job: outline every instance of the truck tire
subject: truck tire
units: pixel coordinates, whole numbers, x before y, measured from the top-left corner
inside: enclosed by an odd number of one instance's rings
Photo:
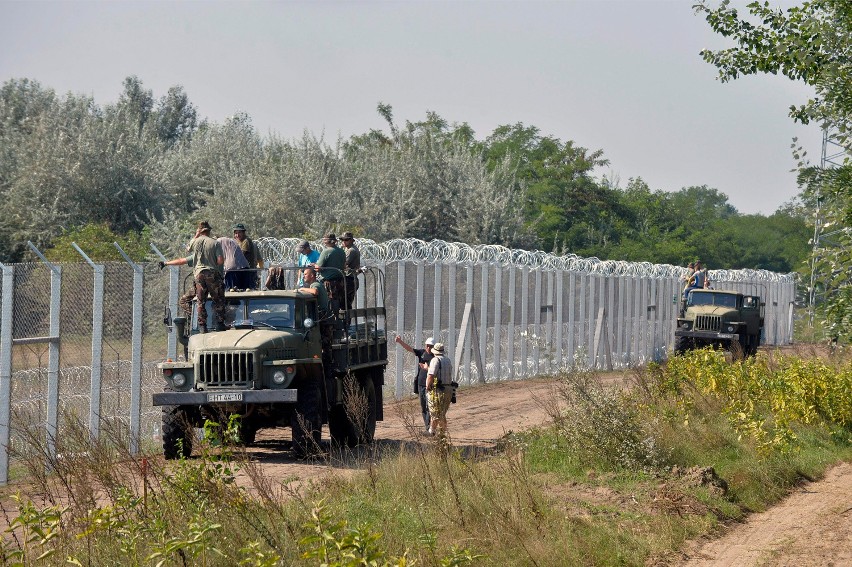
[[[164,406],[162,418],[162,440],[164,455],[167,460],[172,460],[180,458],[190,458],[192,450],[192,444],[194,432],[186,411],[180,406]]]
[[[674,350],[675,354],[682,354],[693,348],[692,341],[687,337],[676,337],[674,346]]]
[[[257,431],[258,431],[257,427],[243,423],[240,427],[240,441],[244,446],[248,446],[254,444],[256,437]]]
[[[296,408],[291,417],[292,451],[297,458],[304,458],[317,453],[320,448],[322,423],[320,410],[321,396],[319,385],[314,379],[307,378],[298,387]]]
[[[747,355],[752,357],[756,356],[759,342],[759,335],[749,335],[749,343],[748,348]]]
[[[374,383],[369,373],[359,374],[355,382],[357,400],[352,399],[352,388],[344,388],[344,404],[331,408],[329,415],[329,430],[332,443],[340,447],[346,446],[351,448],[361,444],[367,444],[372,442],[374,438],[376,425],[376,409],[377,397]]]

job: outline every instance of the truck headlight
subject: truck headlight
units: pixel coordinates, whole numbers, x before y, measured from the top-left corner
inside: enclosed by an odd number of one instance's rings
[[[286,375],[284,371],[280,370],[277,370],[273,375],[272,379],[274,384],[279,385],[283,384],[284,383],[286,379]]]
[[[187,383],[187,379],[185,375],[181,373],[174,373],[171,379],[175,387],[180,388],[184,387]]]
[[[729,333],[734,331],[735,329],[736,328],[732,325],[729,325],[727,328],[727,330]]]
[[[687,321],[685,321],[680,325],[682,329],[688,330],[691,326],[691,323]]]

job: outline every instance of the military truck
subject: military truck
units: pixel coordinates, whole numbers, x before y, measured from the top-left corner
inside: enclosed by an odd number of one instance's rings
[[[682,306],[675,333],[674,353],[682,353],[688,350],[708,346],[725,349],[736,355],[754,356],[761,341],[764,324],[764,311],[765,303],[761,302],[759,296],[747,295],[738,292],[706,289],[691,290]]]
[[[167,310],[166,321],[176,333],[184,351],[183,360],[168,360],[158,365],[164,380],[163,392],[153,394],[153,405],[162,407],[162,442],[166,459],[190,456],[196,429],[209,420],[222,425],[237,417],[241,442],[251,444],[260,428],[291,427],[292,449],[297,456],[306,456],[320,449],[322,425],[327,423],[332,443],[349,447],[372,441],[377,421],[384,419],[382,390],[387,359],[383,273],[375,268],[363,268],[366,306],[347,310],[332,302],[325,316],[318,310],[317,297],[295,291],[263,290],[226,291],[226,331],[200,333],[194,302],[191,318],[173,317]],[[330,344],[324,353],[321,333],[331,335]],[[215,321],[211,301],[207,302],[208,321]],[[290,281],[295,282],[297,269],[292,269]]]

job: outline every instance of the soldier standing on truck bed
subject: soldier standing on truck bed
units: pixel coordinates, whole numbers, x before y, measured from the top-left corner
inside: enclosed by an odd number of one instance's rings
[[[345,267],[346,257],[345,252],[336,246],[337,240],[334,233],[329,233],[324,236],[322,241],[324,248],[319,257],[314,267],[319,269],[319,274],[318,279],[324,285],[327,292],[330,303],[330,307],[334,312],[338,309],[344,297],[343,271]]]
[[[160,263],[160,270],[166,265],[188,265],[193,267],[195,295],[197,302],[198,324],[199,332],[207,333],[207,320],[206,301],[209,295],[213,303],[213,309],[217,322],[216,330],[225,330],[225,314],[224,285],[222,267],[224,263],[223,251],[220,244],[210,236],[211,228],[207,221],[200,221],[195,234],[189,245],[190,255],[184,258],[179,258]],[[180,297],[180,304],[187,313],[191,314],[191,300],[194,294],[190,293]]]
[[[258,280],[257,274],[255,268],[263,268],[263,259],[258,247],[254,241],[246,236],[246,227],[243,223],[238,223],[233,226],[234,238],[239,244],[241,249],[249,264],[245,281],[246,285],[246,289],[256,289]]]
[[[345,250],[345,265],[344,274],[345,280],[346,302],[345,307],[347,310],[353,308],[358,284],[357,274],[361,266],[360,256],[360,251],[354,243],[354,237],[352,233],[347,231],[340,236]]]

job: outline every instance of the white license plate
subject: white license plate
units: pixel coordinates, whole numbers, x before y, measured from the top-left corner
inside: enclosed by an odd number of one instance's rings
[[[207,394],[207,403],[218,402],[241,402],[243,399],[243,394],[240,392],[233,393],[211,393]]]

